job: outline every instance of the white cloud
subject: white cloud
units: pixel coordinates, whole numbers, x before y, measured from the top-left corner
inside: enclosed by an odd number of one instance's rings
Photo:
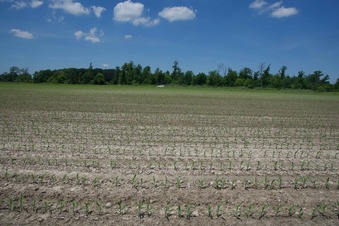
[[[73,0],[52,0],[52,2],[49,6],[50,8],[55,9],[61,9],[71,14],[76,15],[89,15],[90,13],[90,9],[83,6],[81,3],[77,2],[73,2]]]
[[[275,9],[271,14],[272,17],[279,18],[287,17],[292,16],[298,14],[298,10],[295,8],[294,7],[286,8],[282,6],[282,7]]]
[[[79,40],[85,35],[84,32],[80,31],[76,31],[74,34],[77,40]]]
[[[43,4],[45,2],[41,0],[33,0],[29,1],[25,0],[27,1],[19,0],[21,1],[10,1],[13,2],[12,6],[10,7],[16,9],[20,10],[19,9],[27,8],[31,7],[29,8],[37,8]]]
[[[94,13],[97,18],[100,18],[102,13],[107,10],[103,7],[99,6],[93,6],[91,7]]]
[[[21,1],[15,1],[12,5],[11,9],[12,8],[16,9],[20,9],[28,7],[28,6],[27,2]]]
[[[292,7],[288,7],[283,6],[283,1],[278,1],[271,4],[270,4],[264,0],[256,0],[251,3],[250,2],[249,8],[250,8],[256,11],[260,14],[266,13],[270,13],[270,16],[275,18],[279,18],[292,16],[298,14],[298,10],[296,8]]]
[[[114,20],[120,22],[130,22],[140,17],[141,17],[144,7],[145,6],[141,3],[134,3],[129,0],[128,1],[119,3],[115,6],[113,11],[114,15]]]
[[[154,26],[160,23],[160,20],[158,18],[153,20],[152,21],[149,17],[145,18],[147,17],[141,17],[134,19],[132,22],[132,24],[136,26],[143,25],[147,27]]]
[[[92,43],[96,43],[101,42],[100,36],[101,37],[104,35],[103,31],[100,31],[98,35],[97,33],[97,29],[95,26],[94,28],[90,29],[89,33],[86,33],[82,31],[78,31],[74,32],[74,35],[77,40],[80,40],[84,38],[84,40],[92,42]]]
[[[249,7],[249,8],[256,9],[262,9],[265,5],[269,4],[265,1],[263,0],[256,0],[250,4]]]
[[[136,26],[142,25],[145,26],[154,26],[160,23],[160,19],[155,19],[153,20],[148,17],[144,17],[142,16],[144,9],[144,5],[141,3],[135,2],[135,3],[130,0],[126,0],[128,1],[118,3],[114,8],[113,11],[113,15],[114,13],[113,19],[118,22],[127,22],[131,23]]]
[[[159,14],[159,16],[171,22],[175,21],[184,20],[193,20],[195,17],[196,16],[195,11],[192,10],[192,9],[185,7],[166,7],[168,8],[164,8]]]
[[[44,3],[42,0],[32,0],[30,4],[31,8],[36,8],[40,6]]]
[[[24,31],[17,29],[11,29],[10,33],[11,33],[16,37],[17,37],[25,39],[33,39],[33,34],[28,32],[29,31]]]
[[[127,39],[132,39],[134,37],[131,35],[125,35],[124,38]]]
[[[268,7],[268,10],[273,10],[277,8],[281,7],[281,6],[283,2],[281,1],[277,2],[276,2],[272,4]]]

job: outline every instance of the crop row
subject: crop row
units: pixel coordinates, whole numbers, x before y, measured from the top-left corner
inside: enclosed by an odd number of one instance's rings
[[[94,156],[99,155],[114,157],[131,155],[141,157],[157,157],[161,156],[165,157],[206,158],[246,158],[253,159],[264,158],[279,159],[283,158],[294,159],[339,159],[339,146],[337,149],[325,150],[318,149],[314,150],[305,148],[295,149],[269,149],[252,147],[250,148],[230,148],[228,144],[220,148],[201,147],[197,146],[187,145],[176,147],[170,144],[161,146],[157,145],[136,145],[118,144],[114,145],[102,144],[98,145],[90,144],[77,145],[73,144],[69,145],[62,144],[62,145],[49,144],[43,145],[16,143],[7,144],[3,142],[1,149],[2,153],[13,153],[13,152],[33,155],[31,154],[51,155],[70,154],[79,156],[86,155]]]
[[[1,197],[0,205],[3,210],[18,212],[19,214],[24,212],[33,214],[44,213],[48,213],[54,215],[67,214],[75,216],[83,215],[87,216],[92,215],[104,215],[108,214],[127,215],[134,215],[140,218],[149,217],[162,217],[168,219],[172,217],[179,218],[185,218],[189,220],[192,217],[205,216],[211,218],[220,218],[224,219],[228,217],[234,217],[239,219],[244,218],[251,218],[260,220],[265,217],[289,217],[296,216],[301,219],[306,218],[311,218],[312,220],[317,217],[332,218],[339,217],[339,202],[322,202],[315,203],[312,207],[308,206],[293,204],[278,205],[262,204],[258,204],[251,202],[243,202],[232,204],[227,202],[214,204],[210,203],[206,205],[202,204],[170,204],[160,207],[155,203],[144,199],[134,202],[125,202],[122,200],[113,201],[109,200],[104,201],[100,200],[86,200],[78,201],[75,199],[67,200],[35,199],[31,197],[26,197],[21,193],[17,196],[5,197]]]
[[[89,159],[71,159],[67,158],[61,159],[55,158],[51,159],[38,156],[37,157],[15,158],[14,157],[0,158],[0,165],[7,166],[13,166],[17,165],[24,166],[37,166],[60,167],[73,167],[92,168],[109,170],[110,169],[149,170],[169,170],[186,172],[187,171],[216,171],[225,172],[236,171],[253,172],[271,170],[275,172],[287,171],[291,172],[296,171],[311,171],[336,172],[338,169],[338,165],[336,161],[302,160],[281,160],[263,159],[255,161],[247,159],[228,159],[215,161],[203,159],[195,160],[186,159],[184,160],[176,159],[164,161],[165,160],[149,160],[125,159],[111,160]]]
[[[318,178],[313,178],[309,176],[297,176],[287,179],[282,176],[274,177],[264,177],[244,178],[244,179],[234,176],[230,178],[219,176],[215,176],[214,178],[202,177],[192,180],[187,179],[181,176],[173,177],[167,177],[159,178],[154,176],[152,177],[142,177],[135,174],[131,176],[116,176],[112,178],[89,177],[89,176],[77,174],[73,175],[65,174],[61,177],[45,173],[41,174],[32,173],[28,174],[12,173],[7,170],[2,174],[0,178],[5,181],[9,182],[38,184],[45,185],[50,185],[65,184],[72,185],[93,186],[95,187],[104,185],[111,187],[120,187],[129,186],[135,188],[167,188],[171,187],[180,188],[191,188],[195,187],[201,189],[211,188],[220,189],[232,189],[242,188],[246,190],[251,189],[266,189],[270,190],[291,188],[296,189],[304,189],[308,188],[315,189],[339,189],[339,179],[335,179],[327,177],[322,180]]]

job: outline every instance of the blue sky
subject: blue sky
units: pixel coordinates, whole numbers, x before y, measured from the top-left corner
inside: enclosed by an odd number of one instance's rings
[[[174,61],[178,59],[180,67],[185,71],[190,70],[196,73],[216,70],[220,64],[238,71],[245,66],[257,71],[260,63],[271,64],[271,72],[276,73],[282,65],[287,65],[287,74],[294,75],[303,69],[307,74],[319,69],[330,76],[333,83],[339,76],[339,0],[333,0],[134,0],[103,0],[95,1],[83,0],[0,0],[0,73],[8,71],[11,66],[28,67],[30,73],[44,69],[54,69],[72,67],[87,68],[92,61],[93,67],[106,68],[113,68],[129,61],[145,66],[150,65],[153,71],[158,67],[164,71],[170,70]]]

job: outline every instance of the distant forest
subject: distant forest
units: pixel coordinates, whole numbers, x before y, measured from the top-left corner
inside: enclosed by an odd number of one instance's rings
[[[289,76],[286,72],[288,67],[282,66],[277,73],[272,73],[270,65],[260,64],[256,72],[247,67],[237,71],[227,68],[221,63],[216,70],[208,72],[208,74],[202,73],[195,74],[190,70],[185,72],[180,69],[178,61],[174,61],[171,71],[164,72],[158,68],[152,73],[150,66],[143,67],[139,64],[135,65],[133,61],[131,61],[113,69],[107,69],[93,68],[92,64],[87,68],[71,68],[52,70],[44,70],[38,71],[31,75],[26,68],[11,67],[9,71],[0,75],[0,82],[22,82],[45,83],[89,84],[106,85],[104,84],[121,85],[148,84],[153,85],[166,85],[170,84],[174,85],[191,86],[231,87],[263,88],[282,89],[303,89],[317,91],[339,91],[339,78],[334,85],[330,83],[330,79],[328,75],[324,75],[322,71],[315,71],[309,75],[300,70],[297,75]]]

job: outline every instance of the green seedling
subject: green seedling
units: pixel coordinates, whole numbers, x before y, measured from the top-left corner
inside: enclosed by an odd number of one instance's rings
[[[241,213],[241,208],[240,208],[242,203],[240,203],[236,205],[233,212],[233,216],[234,216],[238,219],[240,219]]]
[[[245,214],[247,218],[252,217],[254,213],[253,209],[253,205],[254,205],[252,202],[251,205],[250,203],[245,211]]]
[[[216,216],[219,217],[222,215],[221,212],[221,204],[217,204],[216,211]]]
[[[189,220],[192,214],[192,208],[189,204],[186,208],[186,217],[185,215],[186,219],[188,219]]]
[[[169,219],[170,213],[169,209],[170,211],[169,206],[165,206],[164,209],[164,215],[166,219]]]
[[[267,210],[268,206],[264,205],[264,207],[263,205],[259,211],[259,219],[261,219],[267,214]]]
[[[212,211],[213,211],[211,205],[212,204],[209,204],[207,205],[208,217],[213,218],[213,217],[212,214],[213,216]]]

